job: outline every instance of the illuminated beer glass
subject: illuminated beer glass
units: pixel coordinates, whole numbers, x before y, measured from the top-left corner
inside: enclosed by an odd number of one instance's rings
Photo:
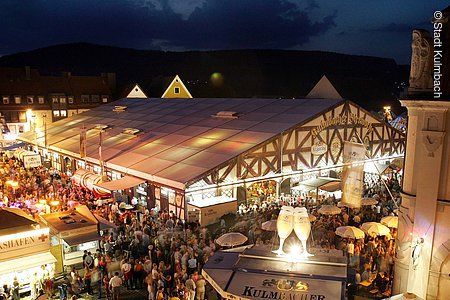
[[[311,226],[309,217],[306,208],[302,207],[296,207],[294,213],[294,229],[295,233],[301,242],[303,247],[303,256],[310,256],[312,255],[308,253],[306,246],[307,246],[307,240],[310,234],[311,230]]]
[[[291,207],[287,206],[283,206],[281,210],[277,219],[277,229],[278,235],[280,239],[280,245],[279,249],[274,252],[280,254],[285,254],[283,250],[283,246],[286,239],[292,232],[294,228],[294,209]]]

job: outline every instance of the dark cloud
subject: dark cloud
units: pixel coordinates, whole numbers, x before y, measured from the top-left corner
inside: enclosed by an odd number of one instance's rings
[[[329,15],[318,21],[311,20],[306,11],[317,7],[317,3],[312,0],[308,2],[308,8],[301,10],[296,4],[282,0],[266,0],[262,1],[246,0],[208,0],[194,10],[188,18],[180,13],[175,13],[168,0],[105,0],[31,0],[27,1],[3,0],[0,3],[0,54],[4,54],[61,43],[81,41],[135,48],[148,49],[159,47],[169,50],[174,49],[223,49],[246,48],[288,48],[304,44],[313,36],[321,35],[334,26],[336,13]]]
[[[430,26],[431,22],[429,21],[418,22],[420,23],[411,24],[395,23],[391,23],[375,28],[365,30],[363,31],[372,32],[378,32],[395,33],[399,33],[412,32],[413,29],[417,28],[426,27]]]

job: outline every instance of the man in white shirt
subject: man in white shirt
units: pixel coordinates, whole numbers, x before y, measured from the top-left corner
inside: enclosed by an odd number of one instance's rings
[[[112,293],[112,300],[118,300],[119,298],[120,292],[120,288],[123,283],[121,278],[119,276],[119,272],[115,272],[115,275],[110,279],[109,284],[110,289],[111,287]]]

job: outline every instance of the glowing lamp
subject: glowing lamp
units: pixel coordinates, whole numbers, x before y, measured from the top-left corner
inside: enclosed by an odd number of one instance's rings
[[[50,205],[53,206],[58,206],[59,205],[59,201],[58,200],[54,200],[50,202]]]

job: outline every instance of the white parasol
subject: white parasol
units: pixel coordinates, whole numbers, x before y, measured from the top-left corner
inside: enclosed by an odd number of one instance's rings
[[[361,239],[365,237],[365,236],[364,232],[360,229],[356,227],[352,226],[341,226],[336,229],[335,233],[339,236],[346,238]]]
[[[262,223],[261,227],[263,230],[270,231],[276,231],[277,229],[277,220],[270,220],[263,223]]]
[[[389,234],[390,233],[390,229],[384,225],[380,224],[382,223],[374,222],[366,222],[361,225],[361,229],[369,235],[372,236],[376,235],[377,236],[384,236]]]
[[[393,228],[398,228],[398,217],[396,216],[388,216],[381,219],[380,223],[388,227]]]
[[[216,239],[216,243],[221,246],[225,246],[232,247],[243,244],[244,243],[248,240],[248,238],[242,234],[238,232],[229,232],[231,233],[226,233]]]
[[[322,206],[318,211],[319,213],[324,214],[332,215],[341,213],[341,209],[339,207],[332,205],[322,205]]]
[[[379,202],[376,199],[372,198],[362,198],[361,203],[362,206],[366,206],[375,205]]]

